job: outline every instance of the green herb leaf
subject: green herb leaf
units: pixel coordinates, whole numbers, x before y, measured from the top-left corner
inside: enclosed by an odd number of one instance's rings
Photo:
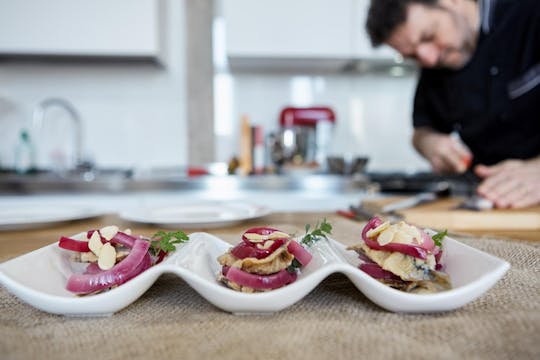
[[[447,236],[448,232],[449,231],[446,230],[439,232],[431,237],[434,241],[436,246],[441,247],[442,247],[442,240]]]
[[[151,246],[151,250],[154,255],[158,255],[160,251],[170,252],[175,250],[175,244],[183,243],[188,241],[189,237],[183,231],[169,232],[159,231],[152,236]]]
[[[326,218],[324,218],[321,224],[316,224],[313,231],[310,232],[311,227],[310,223],[305,226],[306,232],[301,241],[303,245],[311,246],[314,242],[319,240],[323,238],[327,239],[327,235],[330,235],[332,230],[332,225],[326,221]]]
[[[287,271],[292,274],[296,273],[298,269],[302,267],[302,265],[295,257],[291,263],[292,264],[287,267]]]

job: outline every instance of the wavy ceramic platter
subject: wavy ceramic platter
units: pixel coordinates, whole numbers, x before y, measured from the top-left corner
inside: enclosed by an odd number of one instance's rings
[[[163,273],[173,273],[180,277],[209,302],[226,311],[238,314],[257,313],[273,313],[286,308],[301,300],[329,275],[335,273],[343,273],[367,297],[382,308],[395,312],[438,312],[456,309],[478,298],[494,285],[506,272],[510,266],[506,261],[470,247],[448,237],[444,241],[443,264],[451,279],[453,288],[448,291],[432,294],[412,294],[393,289],[372,278],[357,268],[360,262],[355,252],[346,250],[345,246],[334,240],[321,240],[309,248],[314,259],[303,269],[296,282],[279,289],[267,292],[250,294],[237,292],[226,287],[216,281],[216,276],[222,269],[215,259],[227,250],[231,245],[208,233],[192,233],[188,243],[182,245],[162,263],[149,269],[125,284],[104,293],[82,297],[78,297],[65,290],[67,279],[73,271],[68,252],[59,248],[56,243],[0,264],[0,283],[16,296],[34,307],[50,313],[77,316],[107,316],[122,309],[137,300]]]

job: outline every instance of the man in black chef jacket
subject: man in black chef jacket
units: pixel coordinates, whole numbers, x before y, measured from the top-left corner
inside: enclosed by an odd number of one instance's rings
[[[366,26],[373,45],[388,44],[406,57],[414,59],[423,67],[415,95],[413,119],[414,128],[413,145],[430,163],[435,172],[464,172],[472,164],[474,172],[483,179],[478,188],[479,194],[492,201],[498,207],[525,207],[540,203],[540,0],[372,0]]]

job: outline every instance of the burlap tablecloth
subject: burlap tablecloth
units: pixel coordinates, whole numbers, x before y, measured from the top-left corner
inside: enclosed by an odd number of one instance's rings
[[[172,275],[164,275],[137,302],[108,318],[75,318],[52,315],[40,311],[20,301],[4,289],[0,288],[0,359],[77,359],[82,358],[105,359],[156,358],[192,359],[354,359],[393,359],[461,359],[540,359],[540,243],[515,242],[491,239],[458,239],[472,246],[509,261],[513,267],[499,283],[482,297],[458,310],[446,313],[413,315],[390,313],[376,306],[360,293],[345,276],[333,275],[322,283],[304,299],[287,309],[269,316],[236,316],[222,311],[206,301],[180,279]],[[355,238],[338,232],[335,237]]]

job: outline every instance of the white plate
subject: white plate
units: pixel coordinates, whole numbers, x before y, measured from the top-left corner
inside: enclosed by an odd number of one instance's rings
[[[237,202],[233,201],[221,202],[203,202],[188,204],[135,208],[124,211],[119,214],[122,219],[133,222],[155,224],[163,227],[172,228],[211,228],[237,224],[243,221],[253,219],[270,214],[270,209],[262,206],[259,206],[244,202]]]
[[[46,205],[40,204],[27,204],[23,205],[0,205],[0,230],[10,230],[35,228],[53,225],[59,223],[90,218],[102,215],[98,211],[89,207],[85,207],[65,204]]]
[[[303,298],[331,273],[344,273],[364,295],[383,308],[396,312],[438,312],[456,309],[478,298],[494,285],[506,272],[510,266],[506,261],[470,247],[448,237],[444,241],[445,250],[442,261],[451,279],[453,288],[443,292],[425,295],[405,293],[382,284],[358,269],[359,260],[355,252],[346,250],[345,246],[333,240],[319,242],[309,249],[314,256],[312,262],[303,269],[296,282],[282,288],[267,292],[250,294],[238,292],[225,287],[215,280],[221,268],[215,259],[229,248],[229,244],[207,233],[192,233],[188,243],[181,246],[162,263],[151,268],[125,284],[104,293],[78,298],[64,289],[71,271],[68,252],[58,248],[56,243],[0,264],[0,283],[19,298],[37,308],[50,313],[81,316],[88,315],[94,316],[109,315],[127,306],[139,298],[156,280],[162,273],[174,273],[183,279],[204,298],[221,309],[234,313],[272,313],[290,306]]]

